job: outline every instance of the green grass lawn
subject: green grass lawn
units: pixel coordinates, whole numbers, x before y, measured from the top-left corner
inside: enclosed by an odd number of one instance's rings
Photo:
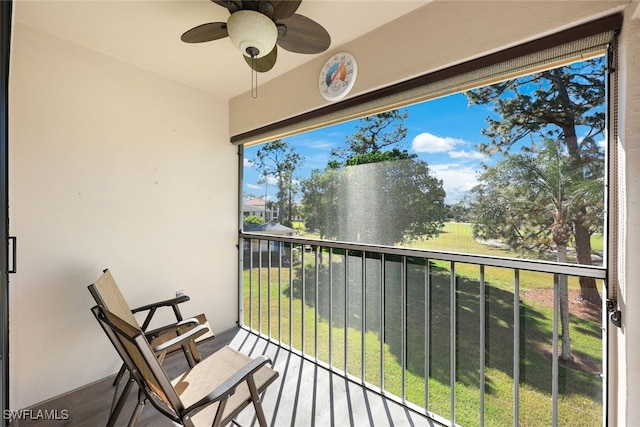
[[[256,329],[352,374],[378,386],[384,381],[385,390],[399,395],[402,390],[402,356],[406,357],[405,383],[407,400],[423,407],[428,403],[428,410],[449,419],[451,390],[450,381],[450,272],[448,263],[431,262],[429,266],[430,292],[426,293],[424,288],[425,266],[410,263],[407,273],[406,352],[401,345],[400,289],[393,289],[394,275],[400,274],[399,263],[389,257],[385,265],[386,280],[384,324],[385,340],[381,343],[379,270],[380,260],[367,258],[364,296],[362,289],[362,258],[353,256],[348,272],[348,281],[344,279],[345,254],[334,254],[332,261],[326,254],[321,257],[316,270],[314,256],[306,258],[304,287],[302,287],[303,265],[294,265],[291,270],[272,268],[270,279],[265,269],[244,272],[244,323]],[[512,425],[514,400],[513,369],[513,270],[486,267],[485,426]],[[520,297],[520,385],[519,390],[520,426],[547,426],[551,424],[551,346],[553,312],[546,305]],[[480,416],[480,329],[479,271],[477,266],[456,264],[456,382],[455,386],[456,420],[459,425],[478,425]],[[559,424],[570,426],[602,425],[601,335],[599,322],[571,316],[572,350],[590,369],[579,366],[561,366],[559,374]],[[447,224],[445,231],[436,239],[417,243],[416,247],[441,250],[509,256],[503,249],[487,246],[473,240],[467,224]],[[553,276],[549,274],[520,272],[520,290],[553,288]],[[328,293],[328,269],[332,271],[333,289]],[[428,356],[428,381],[425,381],[425,355]],[[384,378],[380,378],[380,364],[384,365]],[[345,291],[349,294],[348,305],[344,303]],[[571,280],[571,286],[577,287],[577,280]]]

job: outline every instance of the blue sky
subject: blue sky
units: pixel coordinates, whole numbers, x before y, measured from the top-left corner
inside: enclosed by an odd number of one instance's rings
[[[463,92],[450,95],[407,107],[408,117],[404,123],[408,131],[405,140],[401,142],[399,148],[416,154],[427,163],[433,175],[442,181],[446,194],[445,202],[451,204],[461,200],[467,191],[476,185],[482,162],[492,166],[498,160],[484,157],[476,148],[479,144],[489,142],[481,130],[487,126],[486,117],[496,114],[492,111],[492,105],[470,105]],[[354,133],[359,120],[355,120],[285,138],[306,160],[294,176],[296,180],[307,178],[313,169],[325,169],[331,149],[345,144],[346,137]],[[245,148],[244,193],[259,196],[265,195],[265,184],[259,184],[260,177],[251,164],[251,159],[255,159],[259,145]],[[266,189],[269,199],[274,200],[276,191],[275,179],[271,179]],[[607,147],[604,137],[600,134],[598,143],[603,150]],[[576,129],[580,138],[581,131],[584,137],[589,129],[580,126]],[[512,146],[511,151],[529,142],[522,141]]]
[[[454,203],[462,198],[465,192],[477,184],[476,177],[482,160],[486,160],[475,147],[482,142],[487,142],[480,131],[486,124],[485,118],[492,113],[487,106],[468,106],[467,98],[463,94],[458,93],[405,108],[410,115],[404,123],[408,131],[407,136],[399,147],[416,154],[428,164],[433,175],[442,180],[447,195],[446,203]],[[312,169],[325,169],[330,150],[345,143],[345,138],[354,132],[357,120],[347,122],[285,138],[290,145],[295,146],[298,153],[305,157],[304,164],[295,175],[298,180],[308,177]],[[260,146],[245,148],[245,161],[244,190],[245,194],[264,195],[265,185],[258,185],[260,177],[247,161],[256,158],[256,153]],[[275,182],[271,181],[266,191],[272,199],[276,191]]]

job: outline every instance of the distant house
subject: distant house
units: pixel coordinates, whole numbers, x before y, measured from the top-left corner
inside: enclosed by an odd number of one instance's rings
[[[268,234],[283,235],[291,236],[295,234],[295,230],[289,227],[283,225],[274,221],[270,221],[262,224],[245,224],[243,230],[246,232],[256,232]]]
[[[265,201],[261,199],[255,198],[243,202],[242,213],[243,213],[243,217],[254,216],[261,218],[267,223],[273,221],[277,221],[278,217],[277,212],[268,208]]]
[[[285,246],[282,247],[283,250],[282,255],[280,252],[281,242],[271,242],[263,240],[252,239],[250,244],[251,252],[255,254],[260,253],[263,260],[266,264],[266,258],[271,258],[273,263],[277,263],[280,253],[282,256],[282,262],[288,265],[290,258],[289,249]],[[271,221],[263,224],[243,224],[243,232],[253,232],[265,234],[269,234],[283,236],[294,236],[295,230],[276,222]],[[244,260],[245,266],[249,263],[249,245],[245,247],[245,256]],[[270,256],[266,255],[270,253]]]

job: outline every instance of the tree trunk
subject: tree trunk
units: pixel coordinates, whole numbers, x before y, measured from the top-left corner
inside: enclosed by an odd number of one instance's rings
[[[573,357],[571,351],[569,324],[569,306],[568,283],[568,277],[565,275],[558,275],[558,279],[557,283],[559,295],[559,305],[561,325],[561,336],[562,340],[561,355],[561,359],[565,361],[573,361]],[[567,248],[563,245],[558,245],[558,262],[567,262]]]
[[[566,113],[566,122],[558,125],[563,129],[565,143],[572,163],[572,169],[577,171],[582,169],[582,157],[576,132],[575,113],[573,109],[573,105],[568,92],[566,83],[562,78],[560,70],[556,69],[546,74],[552,80],[558,91],[560,101]],[[579,210],[580,214],[574,222],[574,235],[576,246],[577,259],[579,264],[591,265],[591,249],[590,234],[588,229],[584,224],[583,219],[586,215],[586,208],[582,205]],[[580,289],[580,296],[583,300],[597,304],[601,304],[601,298],[594,279],[579,277]]]
[[[578,264],[588,265],[592,265],[591,254],[591,250],[590,235],[589,231],[581,221],[574,221],[574,235],[576,247],[577,258]],[[579,298],[583,300],[600,306],[602,302],[601,297],[594,278],[579,277],[580,291]]]

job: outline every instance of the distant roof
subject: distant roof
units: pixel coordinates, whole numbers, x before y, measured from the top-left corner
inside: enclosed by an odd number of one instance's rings
[[[244,205],[260,206],[264,206],[265,204],[264,200],[258,198],[254,198],[243,202]]]
[[[295,230],[291,228],[276,222],[269,222],[257,225],[253,224],[244,224],[244,232],[260,232],[276,234],[289,234],[291,235],[295,233]]]

